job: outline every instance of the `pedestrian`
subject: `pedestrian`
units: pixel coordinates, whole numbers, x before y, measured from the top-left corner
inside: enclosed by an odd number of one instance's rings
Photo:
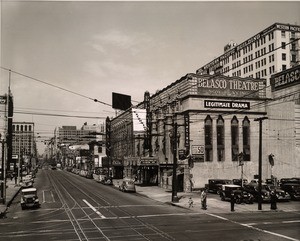
[[[232,212],[236,211],[234,210],[235,200],[235,196],[233,190],[231,193],[230,204],[231,202],[231,212]]]
[[[275,191],[271,191],[270,195],[271,199],[271,210],[277,210],[277,197]]]
[[[200,207],[204,210],[208,209],[207,208],[207,196],[206,189],[203,189],[200,196],[201,200],[201,206],[203,207]]]
[[[189,203],[189,208],[195,207],[193,205],[193,203],[194,203],[192,198],[190,197],[189,196],[188,205]]]

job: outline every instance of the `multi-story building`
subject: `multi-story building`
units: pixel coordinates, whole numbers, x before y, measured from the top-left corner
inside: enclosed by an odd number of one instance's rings
[[[274,74],[298,65],[300,60],[300,46],[299,42],[300,34],[300,26],[296,25],[277,23],[272,25],[239,44],[232,42],[228,44],[224,48],[224,53],[207,64],[199,68],[196,72],[198,74],[219,74],[227,76],[262,78],[267,79],[267,87],[270,86],[270,77]],[[270,95],[270,88],[269,88],[267,94]]]
[[[112,163],[118,166],[119,170],[123,170],[123,176],[136,178],[143,183],[155,183],[165,188],[172,186],[173,161],[178,159],[177,173],[179,188],[188,191],[192,187],[204,187],[208,179],[217,178],[233,179],[242,177],[250,180],[258,176],[259,169],[259,148],[262,147],[262,179],[274,177],[280,178],[300,175],[299,150],[299,105],[300,101],[299,92],[299,26],[276,23],[239,45],[233,43],[225,47],[225,53],[198,70],[196,74],[188,74],[148,98],[148,104],[146,99],[134,108],[147,110],[146,129],[143,133],[134,133],[133,109],[129,109],[111,120],[110,138]],[[258,121],[262,117],[269,117],[262,122],[262,130]],[[258,140],[261,132],[262,138],[262,143]]]
[[[17,159],[21,158],[23,163],[29,170],[36,165],[37,150],[34,135],[34,123],[30,122],[13,122],[13,131],[12,152],[12,159],[15,159],[15,163],[18,163]],[[12,169],[12,166],[8,168]]]
[[[89,125],[86,123],[79,129],[75,126],[64,126],[56,128],[54,132],[53,145],[53,155],[52,159],[56,162],[63,164],[63,166],[75,166],[79,164],[81,169],[87,169],[87,160],[92,157],[91,161],[93,161],[93,166],[99,166],[99,161],[101,157],[105,155],[104,140],[104,124],[96,125]],[[92,148],[91,153],[90,152],[91,147]]]

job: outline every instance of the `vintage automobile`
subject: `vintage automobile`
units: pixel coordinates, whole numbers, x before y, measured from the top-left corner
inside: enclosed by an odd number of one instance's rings
[[[243,183],[243,185],[248,184],[248,180],[247,179],[243,179],[243,182],[242,179],[233,179],[232,182],[232,184],[242,186]]]
[[[21,187],[24,188],[33,187],[34,180],[32,176],[33,175],[27,175],[23,177],[22,176],[22,181],[20,183]]]
[[[232,180],[226,179],[209,179],[208,182],[209,183],[205,185],[205,187],[208,191],[209,192],[220,194],[221,188],[222,190],[222,185],[228,184],[232,184]]]
[[[26,188],[21,190],[21,208],[24,209],[28,207],[40,207],[39,199],[38,198],[37,193],[37,189],[35,188]]]
[[[129,179],[123,179],[120,184],[119,186],[119,190],[125,192],[136,192],[135,184],[133,180]]]
[[[281,185],[281,189],[288,193],[291,197],[292,200],[300,200],[300,184],[294,183],[285,183]]]
[[[112,177],[105,177],[101,179],[100,182],[101,183],[105,185],[113,185],[113,182]]]
[[[244,190],[250,193],[254,196],[254,201],[258,201],[259,199],[259,194],[258,185],[250,184],[246,184],[248,185],[244,185]],[[262,202],[270,202],[271,198],[270,193],[270,191],[264,188],[264,184],[263,186],[262,184],[261,197]]]
[[[252,204],[254,200],[254,199],[253,195],[244,190],[241,186],[232,184],[228,184],[226,185],[222,185],[222,189],[220,192],[220,196],[222,201],[230,200],[231,198],[232,193],[233,193],[235,201],[235,203],[239,204],[242,203]]]
[[[270,192],[273,191],[276,193],[277,201],[287,201],[291,200],[291,198],[290,194],[279,187],[272,185],[266,185],[268,184],[262,186],[264,187],[261,188],[264,188],[270,191]]]

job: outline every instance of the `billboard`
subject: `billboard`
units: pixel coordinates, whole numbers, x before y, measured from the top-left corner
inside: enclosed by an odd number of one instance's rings
[[[112,92],[112,108],[122,110],[126,110],[130,108],[132,106],[131,101],[131,96],[126,95]]]

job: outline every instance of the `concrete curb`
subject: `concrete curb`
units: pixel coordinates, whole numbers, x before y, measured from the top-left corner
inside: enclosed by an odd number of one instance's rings
[[[14,193],[12,197],[10,197],[10,199],[3,205],[6,205],[4,209],[5,210],[0,210],[0,218],[4,218],[6,214],[9,207],[13,201],[20,191],[21,189],[21,187],[17,189],[15,193]]]

